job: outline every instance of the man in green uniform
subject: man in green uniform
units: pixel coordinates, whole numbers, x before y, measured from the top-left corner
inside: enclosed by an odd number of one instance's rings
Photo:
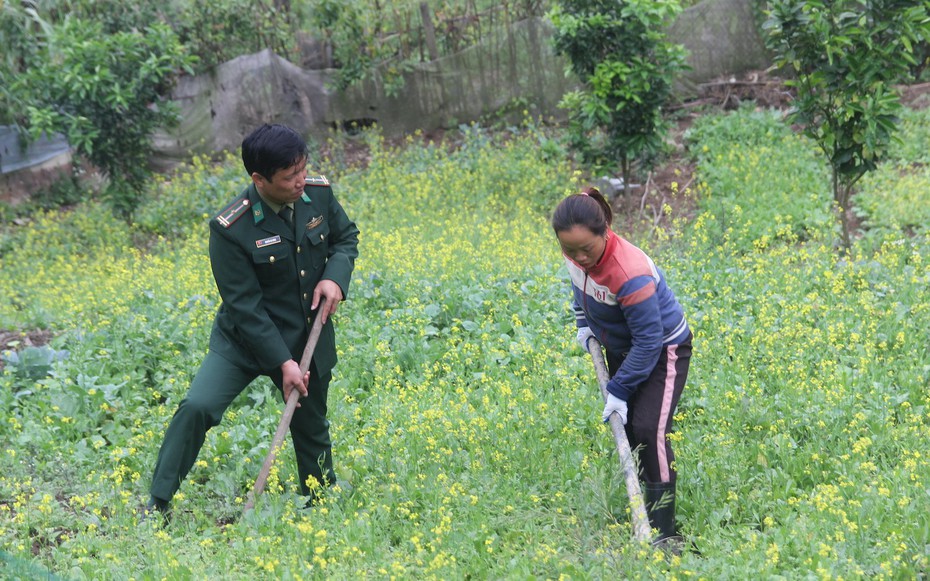
[[[148,506],[166,515],[170,501],[195,462],[208,430],[218,424],[228,406],[258,375],[267,375],[283,393],[284,401],[295,388],[302,396],[290,425],[303,494],[314,497],[317,485],[334,485],[327,405],[328,387],[337,359],[332,315],[347,294],[357,252],[358,230],[336,199],[324,176],[306,177],[307,144],[295,131],[280,125],[262,125],[242,142],[242,158],[252,183],[210,222],[209,252],[213,274],[222,301],[214,320],[209,350],[184,399],[180,403],[167,430],[155,467]],[[308,374],[302,375],[298,363],[315,317],[322,317],[323,327]]]

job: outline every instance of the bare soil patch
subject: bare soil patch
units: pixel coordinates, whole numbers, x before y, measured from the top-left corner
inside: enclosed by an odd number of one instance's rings
[[[54,335],[50,330],[36,330],[16,331],[0,330],[0,351],[14,348],[19,349],[26,347],[47,345]]]

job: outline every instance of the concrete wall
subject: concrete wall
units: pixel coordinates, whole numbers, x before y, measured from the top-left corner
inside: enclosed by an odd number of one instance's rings
[[[518,112],[526,107],[532,115],[563,118],[565,113],[556,106],[564,93],[578,85],[578,80],[565,75],[567,61],[554,53],[551,40],[554,31],[547,19],[537,18],[523,21],[455,55],[418,65],[404,75],[404,87],[395,95],[386,95],[383,85],[370,79],[338,93],[328,87],[334,71],[302,69],[267,51],[235,59],[218,67],[213,75],[182,79],[173,97],[182,107],[184,121],[179,129],[158,134],[155,139],[161,165],[167,165],[188,155],[238,147],[244,134],[263,121],[286,123],[307,134],[323,135],[332,127],[354,122],[366,123],[377,122],[388,136],[422,129],[446,128],[498,115],[502,109],[511,108]],[[695,93],[698,84],[722,75],[766,67],[771,63],[756,28],[750,0],[706,0],[684,11],[670,28],[670,38],[688,48],[690,69],[676,86],[681,97]]]
[[[47,188],[64,177],[71,177],[72,161],[71,149],[63,136],[43,137],[32,143],[25,149],[21,147],[18,134],[12,127],[0,126],[0,202],[15,205],[28,200],[32,194]]]
[[[156,169],[166,169],[193,155],[238,148],[244,135],[263,122],[283,122],[308,135],[324,136],[333,127],[352,122],[378,123],[387,135],[397,135],[417,129],[430,130],[504,115],[503,110],[518,118],[525,108],[534,116],[563,118],[565,113],[556,106],[564,93],[578,85],[577,79],[565,75],[567,61],[554,53],[551,40],[554,30],[549,21],[539,18],[524,20],[455,55],[430,62],[421,63],[405,74],[405,86],[395,95],[386,95],[382,84],[369,80],[338,93],[330,88],[334,71],[303,69],[268,51],[240,57],[217,67],[212,74],[182,78],[172,96],[181,109],[182,121],[176,129],[159,131],[154,137]],[[691,69],[676,87],[681,95],[694,94],[697,84],[722,75],[766,67],[771,63],[755,26],[750,0],[705,0],[683,12],[669,30],[670,38],[688,48]],[[17,199],[47,185],[52,166],[26,168],[5,174],[0,183],[0,199]],[[52,163],[62,168],[70,164],[70,156]]]
[[[517,23],[509,30],[449,57],[421,64],[405,76],[405,85],[398,95],[387,96],[378,84],[368,81],[332,97],[329,116],[334,120],[375,119],[387,134],[398,134],[418,128],[427,129],[456,126],[512,109],[519,115],[525,107],[532,115],[559,116],[564,114],[556,107],[563,94],[577,85],[577,81],[565,75],[566,61],[554,53],[551,41],[553,30],[551,23],[543,19],[529,19]]]
[[[764,46],[764,42],[757,29],[750,0],[706,0],[685,10],[671,26],[669,32],[670,39],[683,45],[689,52],[688,63],[692,69],[685,73],[678,87],[679,94],[694,94],[696,85],[722,75],[739,73],[748,70],[768,68],[771,64],[771,58]]]

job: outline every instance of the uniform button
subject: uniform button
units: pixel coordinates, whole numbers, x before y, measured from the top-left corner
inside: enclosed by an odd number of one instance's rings
[[[271,256],[269,260],[270,263],[274,263],[275,261],[275,257],[273,256]]]
[[[297,253],[301,253],[302,252],[302,248],[303,247],[299,246],[297,248]]]
[[[307,319],[307,322],[308,324],[312,324],[312,320],[309,316]]]
[[[309,295],[307,294],[309,293],[303,293],[303,299],[306,300],[307,300]]]
[[[323,234],[321,234],[320,237],[321,240],[324,240],[325,239],[325,235]]]
[[[305,276],[305,270],[301,270],[300,272],[300,276],[303,277]]]

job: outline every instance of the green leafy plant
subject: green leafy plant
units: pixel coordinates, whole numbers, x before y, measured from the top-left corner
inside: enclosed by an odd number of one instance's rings
[[[17,77],[25,70],[37,62],[41,49],[41,43],[36,40],[44,37],[43,31],[48,29],[49,24],[38,14],[34,0],[25,0],[21,2],[0,2],[0,44],[4,49],[0,54],[0,124],[16,124],[22,117],[26,107],[22,100],[22,96],[11,90]]]
[[[297,51],[297,45],[295,31],[296,23],[291,21],[292,15],[290,11],[266,6],[266,2],[255,2],[251,0],[219,0],[211,2],[185,2],[179,10],[168,17],[181,42],[191,53],[197,56],[196,71],[208,71],[217,65],[241,55],[257,52],[267,48],[282,56],[293,57]]]
[[[47,377],[55,363],[67,359],[69,353],[65,350],[57,350],[47,345],[36,347],[30,346],[18,351],[5,351],[0,356],[5,366],[9,367],[14,375],[18,375],[24,378],[34,380]]]
[[[568,112],[573,148],[579,151],[584,161],[602,167],[613,167],[619,161],[625,185],[631,182],[631,165],[638,160],[647,162],[661,151],[666,124],[661,111],[671,98],[673,81],[678,73],[686,68],[684,47],[668,40],[662,28],[682,10],[677,0],[563,0],[549,14],[557,30],[554,42],[557,51],[569,58],[571,71],[578,75],[584,84],[584,89],[565,94],[561,104]]]
[[[383,38],[384,27],[391,7],[352,2],[348,3],[335,0],[312,0],[309,9],[310,20],[314,27],[322,32],[325,43],[331,51],[333,64],[336,68],[335,85],[338,89],[343,89],[365,79],[380,77],[389,95],[396,95],[404,83],[402,73],[410,69],[412,55],[406,54],[396,46],[397,36],[393,40]]]
[[[701,204],[714,218],[705,227],[717,237],[730,239],[730,251],[752,252],[770,245],[829,238],[835,222],[827,206],[828,173],[810,140],[793,132],[778,110],[758,110],[749,103],[728,114],[701,116],[685,134],[690,153],[699,164],[701,179],[710,187],[701,191],[698,197]],[[765,203],[745,203],[745,199],[764,199]],[[792,171],[783,170],[789,165]]]
[[[888,149],[894,134],[901,107],[895,84],[906,80],[912,68],[919,65],[924,54],[915,54],[915,47],[930,38],[930,3],[887,0],[845,0],[830,2],[822,0],[774,0],[763,28],[767,46],[774,52],[776,64],[796,76],[787,82],[797,90],[792,117],[817,144],[826,156],[832,169],[833,198],[842,230],[842,246],[847,250],[851,245],[849,220],[850,198],[857,182],[868,172],[874,169]]]
[[[179,72],[190,69],[192,60],[169,27],[156,23],[142,31],[126,31],[106,35],[100,24],[68,19],[50,29],[43,61],[23,72],[14,83],[13,91],[20,95],[26,107],[25,127],[33,138],[45,133],[63,133],[75,149],[108,175],[111,182],[106,194],[115,210],[129,218],[143,192],[150,173],[148,161],[153,149],[149,136],[157,127],[170,126],[177,122],[176,108],[163,98],[169,93]]]

